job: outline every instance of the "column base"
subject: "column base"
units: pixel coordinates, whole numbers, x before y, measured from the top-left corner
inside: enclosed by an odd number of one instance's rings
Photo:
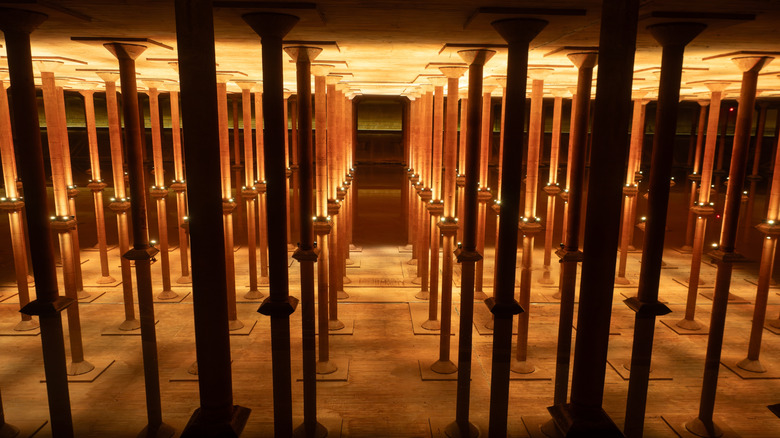
[[[233,331],[242,329],[244,326],[243,322],[239,321],[241,320],[235,319],[237,320],[229,320],[228,324],[229,328],[229,331]]]
[[[512,359],[510,369],[513,372],[519,374],[530,374],[536,371],[536,368],[532,364],[525,360],[523,361],[519,361],[515,359]]]
[[[14,326],[13,331],[27,331],[34,330],[39,328],[39,322],[33,319],[28,320],[22,320]]]
[[[334,319],[329,319],[328,324],[328,329],[331,330],[339,330],[344,328],[345,324],[344,323],[337,319],[333,320]]]
[[[316,374],[332,374],[338,370],[338,366],[332,361],[318,361],[316,365]]]
[[[458,369],[456,365],[450,360],[438,360],[430,366],[431,371],[440,374],[451,374],[456,373]]]
[[[548,411],[551,415],[559,432],[565,436],[578,437],[593,436],[597,436],[601,438],[622,438],[625,436],[601,407],[587,407],[570,404],[564,404],[548,407]]]
[[[480,431],[475,425],[470,422],[466,422],[465,424],[460,424],[456,421],[446,426],[444,431],[446,436],[452,438],[478,438],[480,435]]]
[[[544,270],[542,276],[539,278],[538,283],[542,284],[549,285],[555,284],[555,282],[551,277],[550,267],[545,265]]]
[[[89,299],[87,298],[91,297],[91,294],[87,292],[82,289],[83,290],[78,290],[76,293],[77,299],[81,301],[82,300]]]
[[[176,281],[176,283],[181,284],[190,284],[192,283],[192,279],[191,276],[187,275],[188,276],[183,276],[179,277]]]
[[[200,408],[196,409],[183,431],[180,438],[238,438],[241,434],[245,426],[251,411],[250,409],[236,405],[234,405],[233,410],[232,417],[228,423],[216,423],[203,418]]]
[[[158,300],[171,300],[177,298],[179,295],[171,290],[164,290],[158,294],[157,297]]]
[[[197,360],[196,359],[186,370],[186,372],[191,375],[196,376],[199,374],[199,369]]]
[[[704,326],[702,324],[695,320],[682,319],[676,323],[676,327],[686,330],[693,331],[697,331],[702,330]]]
[[[83,360],[79,362],[72,362],[68,365],[67,374],[69,376],[76,376],[80,375],[85,374],[95,369],[95,366],[86,360]]]
[[[628,285],[632,283],[625,277],[617,276],[614,281],[616,285]]]
[[[415,294],[415,298],[421,300],[429,300],[430,298],[430,292],[428,291],[419,291],[419,292]],[[416,283],[414,284],[419,284],[420,283]],[[414,279],[413,282],[414,283]]]
[[[293,437],[300,438],[325,438],[328,434],[328,430],[320,422],[315,422],[314,431],[311,432],[307,430],[305,422],[304,422],[293,431]]]
[[[137,436],[139,438],[168,438],[172,437],[175,433],[175,429],[172,427],[164,423],[163,423],[153,428],[147,425]]]
[[[0,438],[12,438],[17,437],[20,433],[20,429],[17,428],[9,424],[5,423],[0,426]]]
[[[346,276],[343,276],[343,284],[348,284],[352,283],[352,280]]]
[[[139,321],[135,319],[128,319],[123,322],[119,325],[118,329],[122,331],[129,331],[136,330],[140,328],[140,321]]]
[[[474,300],[483,301],[488,298],[488,295],[486,294],[482,291],[475,291],[474,294]]]
[[[350,296],[345,291],[341,290],[339,291],[337,291],[337,299],[341,300],[346,299],[348,299]]]
[[[707,423],[698,418],[695,418],[685,423],[685,428],[691,433],[695,435],[700,437],[715,438],[723,436],[723,430],[711,421]]]
[[[258,300],[264,297],[264,294],[257,290],[251,290],[244,294],[243,298],[251,300]]]
[[[441,323],[438,319],[434,320],[429,319],[427,320],[421,324],[421,327],[428,330],[440,330],[441,328]]]
[[[489,330],[494,330],[494,325],[495,321],[494,318],[491,317],[491,319],[487,321],[484,325],[485,328]]]
[[[118,280],[116,280],[112,277],[110,275],[108,276],[102,276],[97,280],[96,281],[97,284],[109,284],[114,283]]]
[[[746,371],[757,373],[766,373],[767,369],[761,364],[759,360],[751,360],[746,358],[736,363],[736,366]]]

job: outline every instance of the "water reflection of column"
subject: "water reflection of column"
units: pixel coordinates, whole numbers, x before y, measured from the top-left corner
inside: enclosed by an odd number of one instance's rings
[[[2,161],[3,179],[5,191],[4,197],[0,199],[0,210],[7,211],[11,234],[12,248],[14,260],[14,265],[20,309],[29,303],[29,294],[26,238],[22,221],[24,203],[18,194],[16,164],[12,137],[11,122],[6,89],[7,82],[0,80],[0,161]],[[14,330],[21,331],[33,330],[40,324],[29,315],[21,312],[21,321],[14,326]]]
[[[98,76],[105,81],[106,91],[107,116],[108,120],[113,177],[114,194],[108,207],[117,214],[117,221],[120,261],[125,319],[119,326],[120,330],[134,330],[140,328],[140,322],[134,318],[134,299],[133,284],[130,261],[122,256],[130,249],[129,239],[128,212],[130,208],[130,203],[125,188],[124,155],[122,149],[122,135],[118,109],[116,82],[119,77],[119,73],[109,72],[99,72]]]

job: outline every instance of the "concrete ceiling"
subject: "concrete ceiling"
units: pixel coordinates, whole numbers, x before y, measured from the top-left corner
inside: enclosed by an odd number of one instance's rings
[[[266,10],[300,15],[302,21],[287,35],[287,40],[328,42],[317,61],[336,61],[334,72],[345,73],[344,80],[353,90],[368,94],[399,94],[412,91],[430,75],[440,74],[435,65],[462,62],[455,48],[445,48],[445,44],[504,44],[489,24],[492,20],[515,16],[491,13],[478,9],[486,7],[561,8],[585,10],[584,15],[566,16],[536,16],[550,21],[550,25],[531,43],[530,65],[558,66],[546,81],[547,89],[573,87],[576,82],[576,71],[566,57],[566,51],[548,54],[562,47],[598,45],[601,0],[500,1],[493,2],[440,0],[418,1],[390,0],[363,1],[351,0],[304,3],[305,9],[252,9],[237,2],[218,2],[214,10],[218,71],[234,71],[236,80],[262,80],[259,37],[241,20],[241,13]],[[174,85],[178,75],[166,61],[177,57],[173,1],[62,0],[55,2],[39,0],[22,2],[7,0],[3,6],[28,8],[47,13],[50,17],[32,36],[33,56],[69,58],[57,72],[58,77],[73,78],[70,85],[74,88],[97,86],[100,82],[94,70],[117,69],[117,62],[100,43],[71,41],[71,37],[147,37],[172,49],[153,44],[137,61],[138,78],[164,78]],[[741,74],[728,57],[705,59],[730,52],[751,51],[776,52],[780,58],[780,2],[772,0],[687,0],[642,1],[636,59],[634,89],[657,89],[661,50],[645,29],[660,19],[650,17],[660,11],[697,12],[732,14],[734,19],[705,19],[710,26],[688,46],[685,55],[682,95],[688,99],[704,98],[708,93],[701,80],[733,80],[730,90],[738,91]],[[779,59],[765,68],[758,85],[764,96],[780,95],[780,63]],[[506,49],[497,49],[498,53],[485,67],[485,76],[505,76]],[[285,87],[295,90],[294,64],[287,62],[285,66]],[[264,6],[295,5],[288,2],[276,2]],[[755,14],[755,20],[745,20],[745,14]],[[230,91],[239,91],[237,85],[231,85]]]

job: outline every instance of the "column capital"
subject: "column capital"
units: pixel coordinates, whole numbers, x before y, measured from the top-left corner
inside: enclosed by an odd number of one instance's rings
[[[102,45],[118,59],[127,59],[134,60],[148,48],[144,45],[127,43],[111,42]]]
[[[547,76],[548,76],[554,72],[554,69],[550,68],[531,68],[533,69],[528,69],[527,74],[529,78],[535,81],[538,80],[545,80]],[[506,83],[506,78],[504,78],[504,83]],[[498,78],[495,79],[498,80]]]
[[[288,46],[283,49],[294,61],[299,62],[311,62],[321,53],[323,49],[318,47],[310,46],[301,45],[297,46]]]
[[[598,51],[587,51],[583,52],[571,53],[567,55],[569,59],[578,69],[587,68],[593,68],[596,66],[598,58]]]
[[[270,37],[271,38],[283,38],[299,22],[300,18],[289,14],[271,13],[262,12],[264,13],[250,13],[242,15],[242,19],[262,38]]]
[[[447,77],[445,76],[433,76],[427,78],[430,83],[435,87],[442,87],[446,85],[447,83]]]
[[[24,9],[0,8],[0,28],[4,33],[9,32],[21,32],[29,34],[39,27],[44,21],[48,19],[48,15]]]
[[[734,64],[743,72],[758,72],[771,62],[775,58],[768,56],[745,56],[743,57],[737,57],[731,59]]]
[[[316,65],[312,65],[311,68],[312,75],[316,77],[323,76],[327,76],[335,67],[335,65],[318,64]]]
[[[494,21],[490,24],[507,43],[511,44],[515,43],[528,44],[550,23],[545,20],[530,18],[508,18]]]
[[[470,49],[468,50],[464,50],[458,51],[458,55],[465,61],[470,65],[474,64],[479,65],[483,65],[487,63],[496,53],[496,51],[488,49]]]
[[[704,84],[711,93],[718,92],[722,92],[732,83],[728,81],[711,81],[713,82],[708,82]]]
[[[334,85],[341,81],[343,77],[344,76],[338,75],[332,75],[330,74],[326,76],[326,83],[329,85]]]
[[[97,71],[96,75],[105,82],[109,82],[114,83],[118,81],[120,76],[118,71]]]
[[[442,74],[448,78],[459,78],[463,76],[468,69],[467,67],[461,66],[443,66],[438,68],[442,73]]]
[[[65,64],[61,61],[49,60],[37,60],[33,62],[36,68],[42,73],[54,73]]]
[[[671,46],[685,46],[703,31],[707,27],[706,24],[690,22],[669,22],[665,23],[660,23],[648,26],[647,29],[653,37],[662,47]]]

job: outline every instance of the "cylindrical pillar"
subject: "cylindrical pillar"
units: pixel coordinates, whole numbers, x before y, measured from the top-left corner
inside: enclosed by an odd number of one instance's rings
[[[635,325],[624,431],[628,437],[641,437],[643,433],[645,409],[649,379],[656,316],[667,314],[671,311],[658,301],[658,294],[665,234],[673,156],[673,149],[666,146],[675,142],[680,86],[685,46],[704,30],[706,25],[698,23],[673,23],[655,24],[646,28],[662,47],[661,69],[651,167],[649,178],[649,190],[642,258],[637,296],[624,301],[635,313]]]
[[[27,217],[33,272],[35,279],[36,299],[22,308],[22,313],[39,316],[45,378],[52,434],[56,438],[70,438],[74,436],[69,396],[61,311],[76,301],[71,298],[59,296],[54,256],[54,249],[47,203],[47,191],[30,45],[30,34],[49,16],[32,11],[0,8],[0,29],[4,35],[12,93],[13,131],[16,147],[25,153],[18,154],[18,171],[24,185],[27,207]]]
[[[523,312],[514,297],[518,226],[520,213],[520,199],[522,179],[520,173],[509,170],[521,162],[524,139],[523,123],[505,123],[504,143],[500,160],[502,170],[501,188],[501,217],[496,245],[495,288],[493,296],[485,301],[494,318],[493,349],[490,397],[489,437],[505,437],[507,433],[507,417],[509,402],[509,381],[511,358],[512,323],[514,315]],[[526,83],[529,42],[548,24],[545,20],[529,19],[508,19],[493,22],[492,26],[509,44],[506,85],[504,89],[505,103],[504,120],[525,120]]]
[[[259,235],[260,267],[260,284],[267,285],[269,281],[268,276],[268,243],[267,220],[267,185],[264,158],[264,123],[262,97],[262,91],[259,90],[254,93],[255,111],[255,119],[256,129],[255,134],[257,181],[254,181],[258,191],[258,210],[259,224],[258,231]],[[289,199],[289,185],[285,184],[286,199]],[[285,156],[288,154],[285,148]],[[289,213],[289,201],[287,207]]]
[[[341,188],[340,167],[341,154],[340,133],[338,126],[340,122],[339,101],[335,85],[341,80],[342,76],[334,75],[327,75],[326,79],[327,111],[328,177],[328,213],[332,221],[331,235],[328,241],[329,245],[328,252],[329,257],[328,266],[328,300],[329,330],[338,330],[346,327],[338,318],[338,293],[343,287],[342,248],[339,244],[341,233],[340,221],[344,220],[342,214],[342,198],[340,199]]]
[[[432,143],[433,94],[431,85],[423,85],[424,92],[420,100],[420,110],[418,146],[420,184],[416,187],[419,200],[417,221],[418,227],[417,276],[420,280],[420,291],[414,296],[418,299],[428,300],[430,296],[429,285],[429,270],[430,236],[431,232],[430,225],[430,215],[427,206],[432,199],[431,182],[431,165]]]
[[[179,101],[178,84],[174,87],[169,87],[170,92],[169,96],[170,100],[171,122],[174,168],[174,178],[169,187],[176,194],[178,239],[180,262],[180,277],[175,281],[180,284],[191,284],[189,252],[189,238],[185,222],[185,217],[187,217],[186,187],[181,140]]]
[[[563,89],[552,89],[551,92],[554,97],[551,148],[550,153],[548,182],[543,189],[548,196],[547,203],[547,214],[545,228],[545,246],[543,260],[543,270],[542,275],[538,281],[542,284],[554,284],[555,282],[551,277],[552,245],[555,223],[556,198],[561,191],[558,180],[558,173],[563,100],[563,96],[567,91]]]
[[[479,184],[478,201],[477,244],[476,250],[480,255],[484,254],[486,231],[487,209],[488,203],[492,202],[492,194],[489,186],[488,163],[492,146],[493,129],[492,92],[498,87],[495,85],[487,85],[483,87],[482,102],[481,138],[480,147]],[[483,290],[484,268],[484,259],[480,259],[476,264],[475,279],[475,288],[474,299],[483,300],[488,297]]]
[[[697,192],[701,178],[701,161],[704,148],[704,138],[708,113],[709,101],[705,100],[698,101],[699,107],[699,117],[697,125],[695,150],[693,160],[693,167],[692,172],[688,177],[690,182],[689,203],[689,209],[694,206],[697,201]],[[680,249],[683,252],[690,252],[693,248],[693,240],[696,218],[694,211],[689,211],[684,244]]]
[[[697,418],[686,423],[686,429],[697,435],[707,437],[716,437],[722,435],[722,431],[713,423],[713,416],[718,379],[728,298],[733,262],[741,258],[735,251],[739,212],[746,172],[748,149],[759,71],[774,58],[766,56],[745,56],[731,59],[743,73],[733,144],[723,218],[723,222],[718,249],[709,254],[718,262],[714,288],[712,308],[699,411]]]
[[[445,431],[449,437],[466,437],[477,438],[478,430],[469,420],[470,388],[472,352],[472,334],[474,295],[475,263],[483,258],[477,251],[477,200],[479,188],[480,148],[480,129],[482,118],[482,105],[475,104],[469,107],[467,116],[468,134],[466,141],[465,168],[460,171],[465,173],[464,200],[463,241],[455,253],[458,261],[462,266],[460,323],[459,328],[458,371],[455,421],[446,427]],[[482,94],[483,70],[485,63],[494,55],[495,51],[484,49],[458,51],[459,55],[469,64],[469,86],[468,90],[470,102],[479,102]]]
[[[287,227],[285,190],[286,178],[284,144],[287,131],[284,108],[282,39],[298,22],[298,17],[283,14],[267,13],[252,13],[241,16],[261,38],[263,75],[263,113],[265,121],[264,138],[264,161],[267,180],[267,192],[268,208],[266,212],[267,220],[269,248],[269,296],[258,311],[271,317],[271,329],[274,408],[274,433],[277,438],[292,436],[292,410],[289,315],[295,311],[298,300],[289,295],[287,255],[286,245]]]
[[[751,174],[746,177],[750,184],[747,193],[747,205],[745,211],[743,222],[744,231],[739,242],[743,247],[746,246],[751,231],[754,227],[753,218],[757,184],[762,179],[759,173],[760,160],[762,152],[762,146],[765,129],[767,114],[767,110],[769,102],[763,101],[758,104],[760,110],[756,129],[754,154],[753,158]]]

